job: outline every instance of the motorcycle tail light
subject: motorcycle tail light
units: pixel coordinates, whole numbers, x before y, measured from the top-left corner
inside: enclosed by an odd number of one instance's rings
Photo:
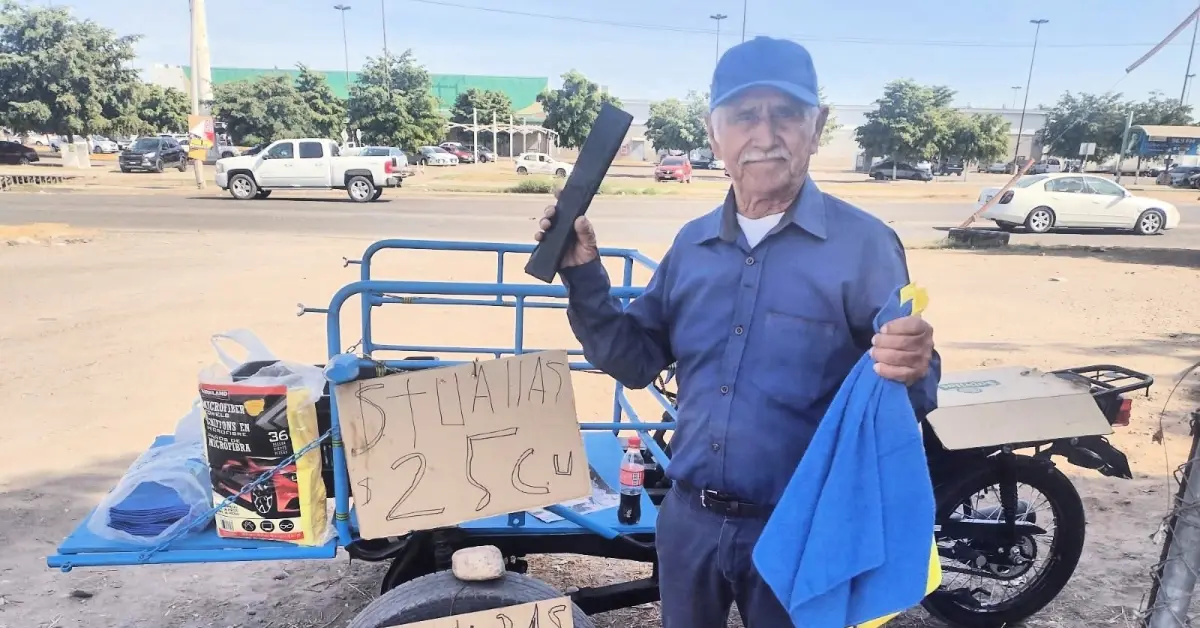
[[[1116,426],[1128,426],[1131,418],[1132,400],[1130,399],[1122,399],[1119,409],[1113,423]]]
[[[1013,191],[1009,190],[1004,193],[999,200],[997,204],[1005,204],[1010,203],[1014,195]]]

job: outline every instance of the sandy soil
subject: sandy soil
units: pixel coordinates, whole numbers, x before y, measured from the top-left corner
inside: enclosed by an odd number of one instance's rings
[[[297,300],[320,306],[338,286],[357,277],[357,267],[341,268],[341,256],[355,257],[369,242],[353,239],[162,233],[108,233],[82,243],[0,246],[0,397],[6,404],[0,419],[0,548],[0,628],[99,628],[132,626],[325,628],[343,626],[376,592],[383,567],[340,558],[335,561],[81,569],[65,574],[46,569],[44,559],[157,434],[170,432],[194,394],[196,372],[215,358],[208,342],[211,333],[239,327],[254,329],[278,353],[293,360],[322,360],[324,348],[323,317],[294,315]],[[1183,413],[1200,398],[1178,394],[1166,416],[1167,447],[1150,442],[1172,380],[1200,354],[1200,334],[1195,333],[1200,274],[1164,251],[1018,249],[1003,255],[941,250],[911,250],[912,274],[931,290],[930,319],[949,370],[1012,363],[1044,368],[1112,361],[1151,373],[1161,380],[1148,398],[1135,401],[1135,421],[1113,439],[1129,455],[1137,476],[1133,481],[1113,480],[1063,465],[1084,495],[1090,520],[1084,560],[1067,591],[1030,626],[1129,626],[1148,582],[1145,574],[1160,550],[1149,538],[1168,505],[1167,471],[1182,461],[1188,445]],[[377,332],[400,342],[474,344],[510,342],[511,313],[409,306],[382,313]],[[380,277],[492,281],[493,258],[423,252],[382,257]],[[562,588],[628,579],[641,566],[576,557],[536,558],[531,571]],[[526,346],[574,346],[560,311],[532,312]],[[580,376],[576,383],[581,418],[598,419],[612,408],[608,384],[597,376]],[[598,627],[657,627],[657,609],[648,606],[597,616]],[[894,623],[899,626],[937,625],[917,611]],[[339,344],[350,347],[358,337],[348,332]],[[518,281],[520,264],[512,263],[511,280]]]

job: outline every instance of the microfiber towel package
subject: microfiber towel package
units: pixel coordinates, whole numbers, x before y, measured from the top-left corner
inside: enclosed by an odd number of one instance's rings
[[[919,426],[904,384],[883,379],[874,370],[874,361],[866,353],[843,382],[752,552],[756,568],[789,613],[794,624],[806,628],[840,628],[881,625],[903,610],[913,607],[940,584],[940,566],[933,542],[935,503]],[[923,290],[910,285],[897,290],[874,319],[876,332],[887,322],[922,311],[926,300]]]

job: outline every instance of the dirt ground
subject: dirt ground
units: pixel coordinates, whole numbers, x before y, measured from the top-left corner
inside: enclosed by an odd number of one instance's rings
[[[254,329],[277,353],[290,359],[318,361],[324,358],[324,317],[295,315],[297,301],[319,306],[342,284],[357,277],[358,268],[342,268],[341,256],[355,257],[369,242],[356,239],[181,233],[107,233],[68,242],[52,238],[0,247],[0,397],[6,404],[0,416],[0,548],[0,628],[101,628],[126,626],[324,628],[343,626],[376,592],[384,567],[340,558],[334,561],[80,569],[64,574],[46,568],[45,558],[157,434],[170,432],[194,395],[198,370],[214,360],[209,335],[233,328]],[[1167,471],[1182,462],[1188,443],[1182,417],[1200,398],[1179,392],[1166,415],[1167,447],[1150,442],[1168,391],[1177,374],[1200,357],[1200,335],[1196,329],[1200,273],[1183,257],[1169,251],[1018,249],[1002,254],[927,249],[909,251],[913,276],[930,289],[930,318],[948,370],[1016,363],[1041,369],[1114,361],[1160,378],[1149,398],[1135,400],[1135,421],[1112,438],[1129,456],[1137,477],[1125,482],[1063,465],[1084,496],[1090,520],[1083,562],[1067,590],[1031,626],[1131,626],[1159,550],[1150,538],[1169,502]],[[511,311],[396,306],[380,314],[376,332],[392,341],[463,345],[511,342]],[[493,281],[494,257],[439,253],[395,254],[382,258],[377,277]],[[641,566],[576,557],[533,560],[532,573],[562,588],[612,582],[643,572]],[[574,346],[560,310],[531,312],[526,346]],[[598,376],[578,376],[576,383],[580,420],[599,420],[611,409],[611,387]],[[598,627],[658,627],[657,608],[643,607],[597,616]],[[893,623],[898,626],[938,625],[917,610]],[[358,337],[348,331],[338,344],[348,348]],[[519,281],[519,263],[509,263],[512,281]],[[343,322],[353,331],[353,306]]]

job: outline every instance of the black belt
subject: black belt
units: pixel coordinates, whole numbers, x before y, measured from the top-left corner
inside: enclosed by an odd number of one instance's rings
[[[724,517],[739,518],[768,519],[774,510],[774,505],[762,505],[742,500],[732,495],[719,491],[708,489],[699,489],[683,483],[676,482],[673,487],[680,495],[691,504]]]

